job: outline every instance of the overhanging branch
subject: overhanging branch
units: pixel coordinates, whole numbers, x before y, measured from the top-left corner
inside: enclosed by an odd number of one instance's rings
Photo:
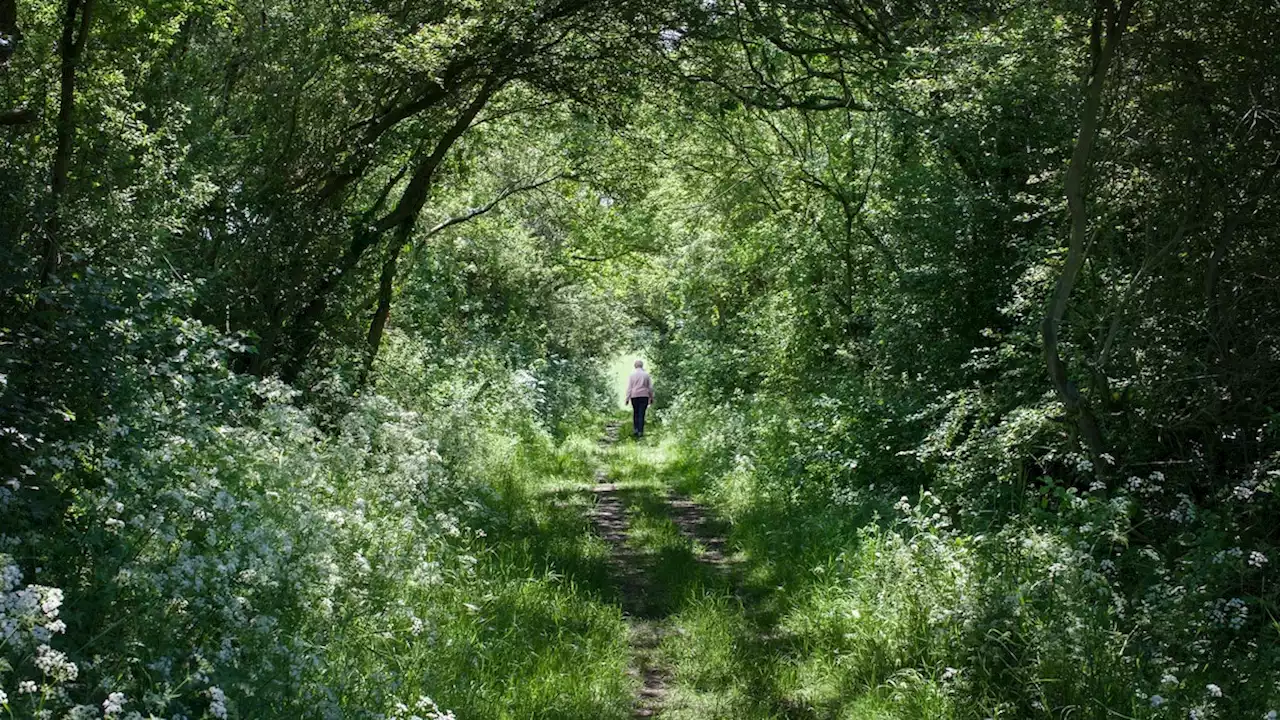
[[[493,199],[481,206],[471,208],[464,212],[449,218],[428,229],[421,238],[425,240],[436,235],[453,226],[470,221],[491,211],[506,199],[518,194],[531,191],[540,188],[565,177],[565,173],[559,173],[544,179],[523,184],[512,185],[502,189]]]

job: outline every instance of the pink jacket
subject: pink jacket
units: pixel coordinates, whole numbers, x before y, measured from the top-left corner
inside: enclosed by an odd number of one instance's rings
[[[650,374],[642,369],[638,369],[629,376],[626,394],[626,401],[629,403],[632,398],[639,397],[653,398],[654,394]]]

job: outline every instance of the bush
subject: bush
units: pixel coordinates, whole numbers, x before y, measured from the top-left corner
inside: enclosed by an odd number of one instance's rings
[[[919,718],[1058,717],[1065,712],[1100,718],[1117,711],[1136,718],[1258,718],[1280,703],[1280,660],[1265,617],[1276,601],[1270,577],[1275,550],[1249,519],[1274,504],[1268,460],[1260,463],[1252,479],[1201,504],[1157,470],[1088,491],[1091,468],[1079,457],[1055,455],[1049,442],[1054,407],[1024,406],[1002,414],[977,394],[963,393],[922,414],[937,423],[911,452],[885,453],[896,446],[862,429],[894,426],[882,409],[822,397],[810,403],[758,394],[747,403],[709,406],[690,394],[683,395],[671,414],[685,453],[701,460],[701,493],[734,523],[733,534],[763,584],[778,587],[778,630],[794,650],[775,674],[794,701],[850,716]],[[1028,475],[1027,467],[1050,468],[1056,476]],[[902,478],[921,478],[914,491]]]
[[[444,413],[418,413],[377,394],[349,401],[350,411],[321,429],[292,389],[276,381],[249,378],[228,371],[230,356],[250,349],[185,316],[189,289],[97,277],[65,287],[57,315],[5,339],[6,484],[0,491],[0,570],[4,574],[0,610],[0,704],[16,716],[143,716],[315,718],[505,716],[508,707],[550,707],[584,719],[614,714],[626,685],[546,706],[539,692],[560,691],[556,678],[596,662],[603,677],[623,663],[618,612],[578,597],[554,578],[500,559],[481,526],[496,521],[495,485],[510,468],[511,435],[548,449],[553,443],[534,415],[509,405],[518,394],[501,385],[494,401]]]

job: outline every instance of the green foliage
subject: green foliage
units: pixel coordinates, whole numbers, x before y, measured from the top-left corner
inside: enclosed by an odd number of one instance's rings
[[[729,521],[762,582],[780,587],[781,626],[800,644],[793,667],[770,675],[821,716],[960,717],[1261,717],[1276,707],[1274,532],[1261,518],[1274,510],[1274,388],[1255,384],[1276,369],[1258,351],[1274,344],[1278,309],[1254,268],[1273,254],[1274,125],[1218,123],[1218,111],[1250,118],[1258,104],[1235,94],[1274,68],[1274,55],[1236,47],[1270,11],[1257,7],[1226,12],[1222,27],[1206,28],[1167,5],[1139,7],[1104,93],[1103,123],[1087,185],[1088,259],[1068,303],[1062,344],[1071,389],[1097,420],[1107,447],[1098,455],[1084,439],[1078,418],[1046,378],[1041,321],[1064,262],[1065,174],[1079,133],[1080,82],[1090,68],[1089,19],[1074,8],[1037,5],[923,21],[878,8],[839,26],[835,7],[787,3],[750,18],[759,35],[726,40],[712,27],[681,45],[677,55],[690,76],[715,58],[735,80],[706,91],[668,131],[684,157],[671,162],[663,195],[690,198],[669,222],[667,275],[639,291],[655,339],[648,352],[676,392],[666,419],[703,471],[702,493]],[[866,23],[884,27],[899,47],[870,36]]]
[[[619,669],[626,662],[618,611],[581,594],[552,567],[539,570],[511,547],[524,543],[516,532],[487,537],[525,511],[499,488],[533,486],[545,467],[583,476],[585,464],[560,457],[508,375],[487,402],[445,413],[413,412],[377,394],[360,400],[326,432],[292,403],[297,393],[276,381],[255,381],[227,372],[227,356],[244,348],[185,316],[190,289],[94,275],[65,289],[57,325],[5,338],[24,352],[6,356],[6,451],[18,470],[0,494],[4,516],[5,629],[1,682],[17,715],[99,705],[109,693],[122,693],[130,710],[160,716],[381,717],[430,695],[446,709],[486,717],[620,717],[629,690]],[[61,378],[59,396],[40,395],[50,376]],[[519,430],[518,458],[500,433]],[[9,692],[28,680],[37,684],[35,693]],[[12,409],[53,407],[46,416]]]
[[[625,445],[605,458],[634,499],[631,543],[657,562],[658,607],[679,630],[660,647],[677,683],[673,717],[1026,718],[1261,718],[1280,708],[1277,624],[1280,308],[1274,273],[1278,233],[1276,5],[1256,2],[930,3],[458,0],[396,3],[0,0],[0,706],[14,716],[297,717],[627,717],[626,628],[579,488],[602,461],[581,428],[613,402],[603,369],[617,351],[640,346],[655,366],[666,445]],[[692,544],[662,512],[662,482],[699,494],[731,526],[745,587],[704,574]]]

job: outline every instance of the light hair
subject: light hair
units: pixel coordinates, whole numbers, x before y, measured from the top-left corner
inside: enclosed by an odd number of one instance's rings
[[[636,368],[643,368],[644,364],[643,360],[637,359],[634,364],[635,369]]]

